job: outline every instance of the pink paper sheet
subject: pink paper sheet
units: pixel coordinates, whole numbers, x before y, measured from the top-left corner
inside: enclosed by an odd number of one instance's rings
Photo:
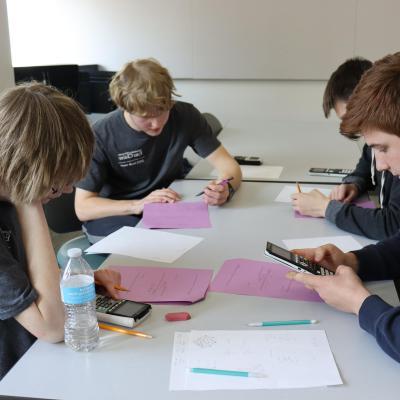
[[[211,225],[207,204],[203,202],[186,202],[180,201],[176,203],[155,203],[145,204],[143,212],[143,217],[141,225],[146,228],[163,228],[167,229],[182,228],[209,228]]]
[[[177,268],[153,267],[140,267],[112,266],[110,268],[121,273],[122,278],[121,285],[130,290],[127,292],[120,291],[121,298],[135,301],[155,303],[164,302],[184,302],[193,303],[204,298],[208,289],[213,274],[213,270],[203,269]]]
[[[276,263],[255,261],[247,259],[232,259],[224,262],[210,286],[210,291],[244,295],[280,298],[295,300],[316,301],[314,302],[322,301],[316,292],[310,290],[304,287],[304,285],[286,278],[285,275],[291,269]]]

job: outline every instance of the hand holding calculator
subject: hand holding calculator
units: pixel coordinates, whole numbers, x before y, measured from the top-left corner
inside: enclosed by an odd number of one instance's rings
[[[301,256],[287,250],[269,242],[267,242],[265,251],[265,255],[270,257],[279,262],[284,264],[295,271],[300,272],[323,276],[326,275],[332,275],[335,273],[320,265],[314,263]]]

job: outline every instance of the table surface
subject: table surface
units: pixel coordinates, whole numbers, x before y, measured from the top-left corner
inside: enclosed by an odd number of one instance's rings
[[[341,183],[342,178],[336,177],[310,176],[308,172],[311,167],[338,168],[354,169],[361,154],[360,143],[347,139],[338,133],[338,124],[327,121],[271,121],[239,119],[228,121],[218,138],[232,155],[257,156],[263,160],[264,165],[283,166],[283,171],[278,179],[265,179],[265,181],[290,182],[317,182],[329,184]],[[194,167],[187,176],[188,179],[209,179],[213,178],[211,165],[205,160],[200,160]]]
[[[148,340],[102,331],[100,345],[95,351],[86,354],[73,352],[62,343],[53,345],[38,340],[0,383],[0,395],[13,395],[62,399],[106,399],[131,397],[145,399],[218,399],[222,398],[239,399],[285,399],[296,395],[296,400],[329,399],[378,399],[398,399],[398,383],[399,365],[384,353],[377,345],[374,338],[359,328],[356,317],[333,309],[323,303],[318,303],[216,293],[208,293],[205,300],[189,306],[155,305],[151,317],[140,325],[140,330],[153,334],[155,338]],[[174,331],[233,329],[245,329],[245,322],[261,320],[298,319],[316,319],[321,322],[306,329],[324,329],[344,383],[342,386],[306,389],[191,392],[169,392],[169,380]],[[263,183],[245,182],[228,205],[221,207],[210,207],[212,229],[179,230],[174,232],[204,237],[203,241],[172,264],[159,263],[114,255],[107,258],[106,265],[166,266],[197,268],[213,268],[216,272],[226,259],[245,258],[262,261],[266,260],[263,254],[266,239],[281,245],[283,239],[306,237],[341,235],[346,234],[324,219],[294,219],[290,204],[273,202],[284,185],[280,183]],[[369,283],[370,289],[392,304],[399,304],[392,282]],[[202,181],[176,181],[173,187],[187,198],[191,197],[201,189]],[[193,318],[189,321],[170,323],[164,321],[164,313],[181,310],[190,312]],[[355,236],[363,246],[372,242],[368,239]]]

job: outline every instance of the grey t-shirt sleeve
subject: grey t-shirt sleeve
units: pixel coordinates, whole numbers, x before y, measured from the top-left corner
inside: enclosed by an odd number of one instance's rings
[[[76,185],[76,187],[89,191],[99,193],[103,187],[108,181],[109,162],[101,142],[97,138],[94,152],[87,175],[80,181]]]
[[[36,300],[38,296],[31,284],[28,276],[24,269],[20,266],[18,261],[14,258],[6,246],[0,242],[0,319],[4,320],[15,317],[31,305]]]
[[[190,121],[188,121],[190,127],[191,137],[190,145],[193,149],[200,157],[205,158],[215,151],[221,144],[221,143],[216,137],[213,133],[211,128],[204,117],[196,108],[192,106],[192,111],[190,117]]]

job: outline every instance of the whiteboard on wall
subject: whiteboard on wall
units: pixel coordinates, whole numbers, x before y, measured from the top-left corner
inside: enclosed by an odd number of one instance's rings
[[[399,21],[400,15],[400,0],[363,0],[358,2],[358,22],[356,28],[356,43],[355,50],[356,54],[361,54],[372,60],[376,60],[386,55],[400,51],[400,25]]]
[[[217,0],[200,0],[195,2],[194,49],[194,78],[257,79],[327,79],[338,64],[353,54],[354,25],[356,9],[356,0],[346,0],[324,1],[318,0]]]
[[[355,55],[378,58],[386,54],[386,49],[396,50],[400,29],[397,19],[400,14],[400,4],[398,0],[277,0],[82,0],[8,0],[13,66],[58,64],[99,64],[105,69],[113,71],[120,69],[125,62],[136,58],[155,57],[170,70],[174,78],[213,79],[327,79],[338,64]]]

